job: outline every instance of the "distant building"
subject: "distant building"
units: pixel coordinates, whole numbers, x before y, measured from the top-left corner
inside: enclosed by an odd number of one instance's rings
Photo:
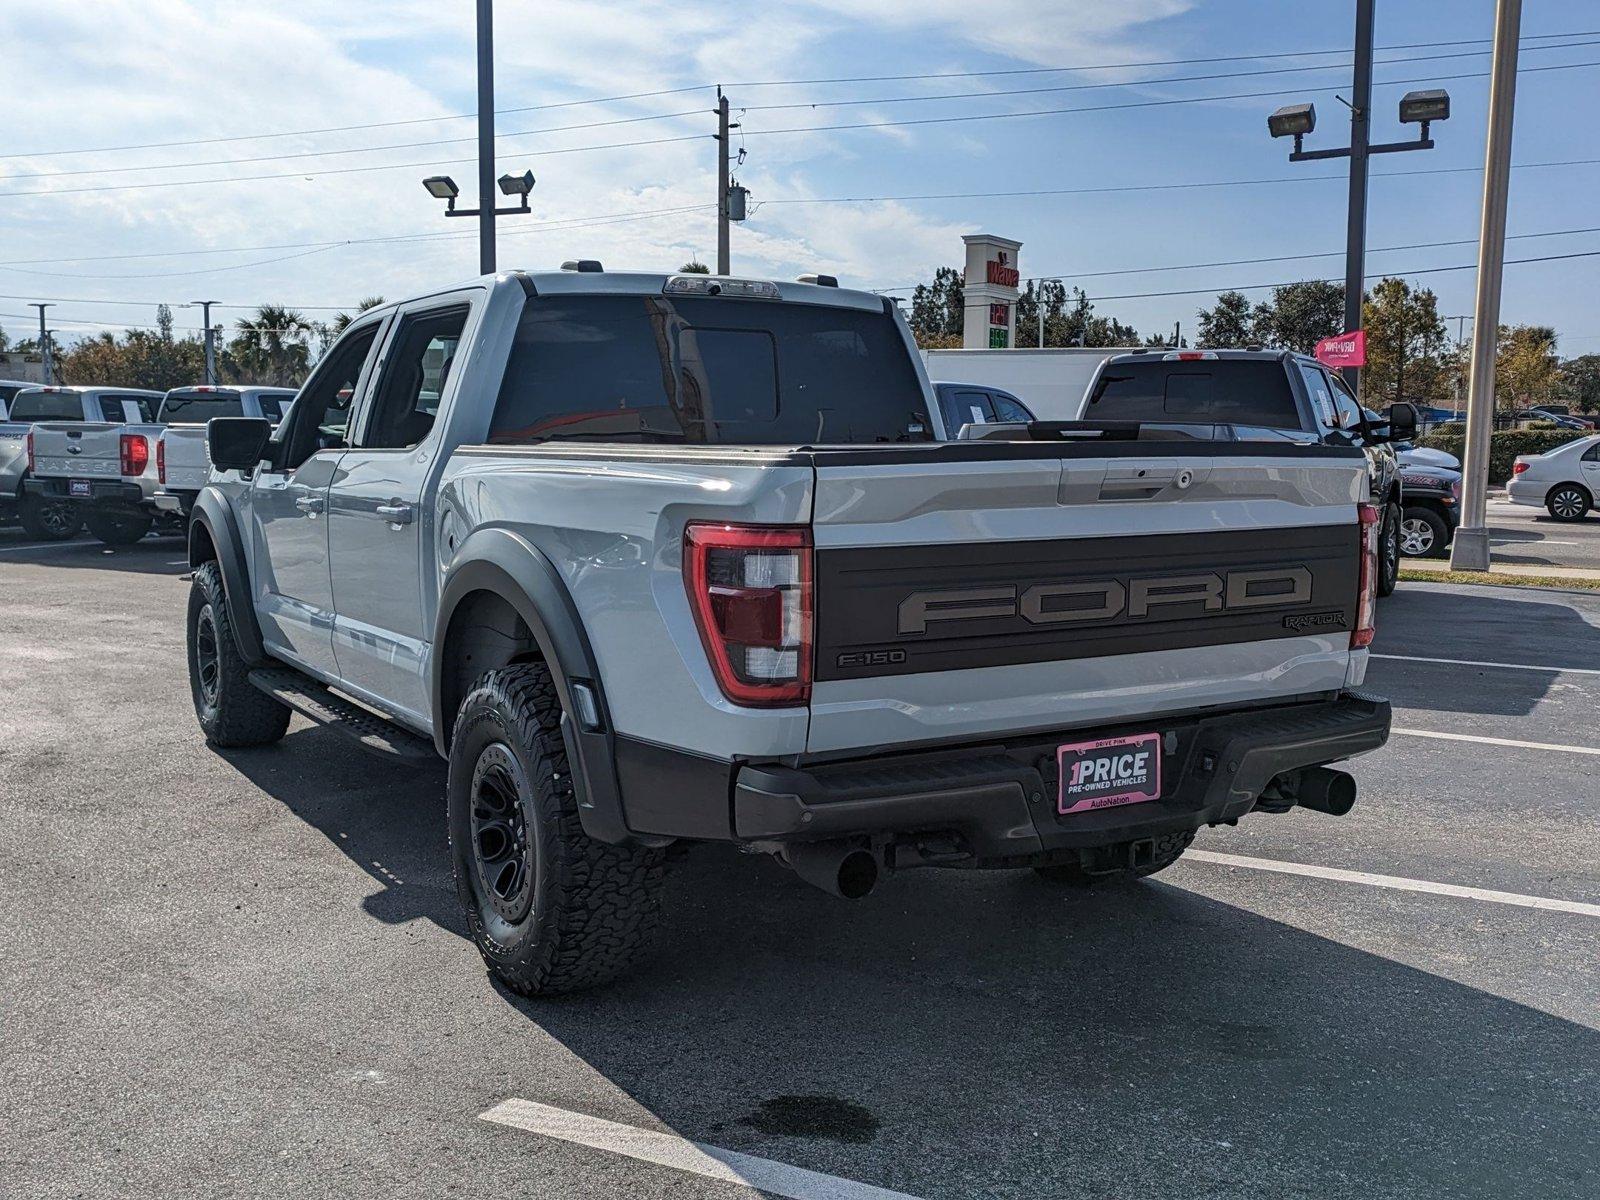
[[[38,354],[0,351],[0,379],[44,384],[43,362]]]

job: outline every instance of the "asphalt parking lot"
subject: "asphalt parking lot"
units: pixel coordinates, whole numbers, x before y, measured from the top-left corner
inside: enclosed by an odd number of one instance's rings
[[[0,846],[0,1194],[11,1196],[737,1197],[752,1190],[706,1173],[764,1181],[774,1193],[853,1200],[879,1194],[844,1180],[919,1197],[1594,1197],[1600,1154],[1600,593],[1406,584],[1384,606],[1369,687],[1394,698],[1397,733],[1387,748],[1354,764],[1363,798],[1346,819],[1297,810],[1203,833],[1194,855],[1142,884],[1064,894],[1023,873],[913,872],[855,906],[822,895],[764,859],[700,850],[675,866],[658,953],[647,967],[606,991],[531,1003],[494,988],[459,920],[446,858],[441,769],[396,768],[298,720],[278,747],[222,754],[206,747],[192,717],[183,652],[183,546],[171,538],[113,552],[87,541],[42,550],[0,530]],[[700,1158],[685,1171],[596,1147],[623,1136]],[[557,1111],[571,1119],[570,1137],[528,1131]],[[675,1135],[656,1142],[584,1119]],[[679,1138],[759,1158],[707,1156]]]
[[[1556,521],[1542,508],[1516,504],[1502,498],[1491,498],[1486,509],[1493,553],[1497,561],[1523,566],[1556,566],[1600,569],[1600,517],[1592,513],[1582,522],[1564,523]]]

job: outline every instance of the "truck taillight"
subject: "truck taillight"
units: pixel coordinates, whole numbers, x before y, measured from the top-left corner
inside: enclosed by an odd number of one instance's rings
[[[126,476],[138,476],[143,474],[149,462],[149,439],[143,435],[122,433],[119,440],[121,475]]]
[[[34,437],[33,433],[30,429],[25,436],[26,456],[26,462],[27,470],[31,475],[34,471],[35,465]]]
[[[1352,649],[1370,646],[1375,636],[1376,596],[1380,532],[1381,526],[1380,511],[1375,505],[1363,504],[1358,506],[1360,526],[1360,553],[1356,626],[1351,635],[1350,644]]]
[[[165,455],[165,441],[158,438],[156,445],[156,458],[158,482],[164,486],[167,482]]]
[[[750,707],[806,704],[811,692],[813,641],[813,554],[808,527],[748,526],[695,522],[685,528],[684,578],[697,626],[720,689],[731,702]]]

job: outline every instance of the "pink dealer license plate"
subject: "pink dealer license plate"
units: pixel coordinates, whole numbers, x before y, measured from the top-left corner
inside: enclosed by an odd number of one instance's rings
[[[1062,815],[1107,807],[1157,800],[1161,793],[1160,765],[1161,735],[1155,732],[1059,746],[1060,791],[1058,810]]]

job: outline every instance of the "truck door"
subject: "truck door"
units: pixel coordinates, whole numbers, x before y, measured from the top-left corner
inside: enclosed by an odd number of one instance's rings
[[[348,330],[302,388],[290,422],[281,431],[273,463],[261,465],[253,475],[250,492],[254,549],[252,577],[256,608],[268,651],[326,677],[337,676],[332,646],[333,603],[328,558],[327,492],[345,452],[349,415],[368,375],[382,320]]]
[[[471,305],[464,298],[434,299],[401,311],[388,338],[377,382],[358,417],[351,447],[343,456],[329,498],[329,532],[335,619],[333,642],[341,679],[347,687],[424,727],[428,719],[428,651],[432,633],[429,609],[424,597],[423,560],[431,554],[427,484],[438,455],[434,428],[442,396],[451,379]]]

